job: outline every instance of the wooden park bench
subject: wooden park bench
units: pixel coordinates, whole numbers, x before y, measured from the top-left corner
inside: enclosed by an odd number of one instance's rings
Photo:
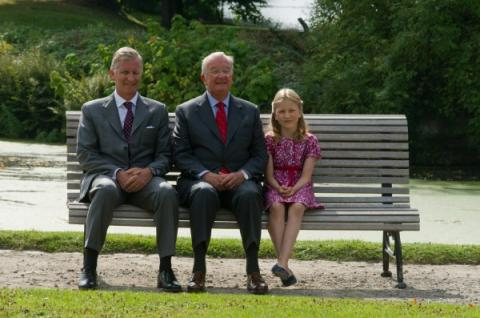
[[[302,225],[302,230],[350,230],[383,231],[383,277],[392,277],[389,267],[390,256],[396,259],[398,288],[406,288],[403,277],[402,249],[400,238],[400,231],[419,231],[419,212],[409,206],[409,160],[407,119],[402,115],[355,115],[311,114],[305,116],[311,131],[318,137],[323,158],[318,161],[313,176],[314,188],[317,199],[325,205],[325,209],[311,210],[305,214]],[[76,140],[78,123],[80,115],[80,111],[67,111],[67,183],[69,223],[84,224],[89,204],[77,202],[82,171],[76,158]],[[131,205],[122,205],[115,210],[112,225],[133,226],[154,226],[152,215],[146,211]],[[238,228],[233,214],[225,209],[218,212],[214,227],[219,228]],[[189,216],[187,208],[181,208],[179,215],[179,227],[189,227]],[[166,177],[170,182],[175,183],[178,172],[173,170]],[[269,121],[270,114],[262,114],[262,119],[265,124]],[[268,215],[264,213],[261,226],[266,227]],[[174,114],[170,113],[170,126],[174,125]]]

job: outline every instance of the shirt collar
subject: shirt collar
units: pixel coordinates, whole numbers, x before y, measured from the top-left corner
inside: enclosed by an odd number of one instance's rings
[[[114,92],[114,96],[117,108],[123,105],[127,100],[126,100],[118,94],[116,90]],[[139,94],[138,93],[138,91],[130,101],[134,106],[136,105],[138,98]]]
[[[213,107],[218,104],[219,101],[214,97],[212,96],[208,90],[207,91],[207,96],[210,106]],[[228,93],[228,94],[224,100],[222,101],[224,104],[227,109],[229,105],[230,96],[230,93]]]

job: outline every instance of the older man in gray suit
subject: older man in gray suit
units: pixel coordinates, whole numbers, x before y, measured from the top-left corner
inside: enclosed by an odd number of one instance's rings
[[[267,162],[267,156],[258,108],[251,103],[229,94],[233,79],[233,58],[221,52],[216,52],[205,57],[202,63],[201,79],[206,87],[205,93],[177,107],[174,134],[174,161],[181,173],[177,186],[182,204],[189,206],[192,242],[194,254],[193,273],[186,291],[193,292],[205,291],[206,257],[212,226],[218,209],[223,206],[232,210],[239,225],[243,246],[246,254],[247,290],[257,294],[266,294],[269,288],[259,273],[258,252],[260,242],[262,203],[262,190],[259,182]]]
[[[81,184],[80,201],[91,201],[85,227],[84,260],[79,285],[79,289],[92,289],[97,287],[97,276],[96,271],[98,255],[104,244],[108,227],[111,222],[113,209],[123,203],[133,204],[152,212],[156,224],[157,248],[160,259],[160,265],[157,285],[165,291],[178,292],[181,288],[176,279],[171,267],[171,256],[175,254],[178,219],[178,200],[176,191],[162,178],[168,171],[171,165],[171,152],[170,131],[168,127],[168,115],[165,105],[139,95],[138,90],[143,69],[142,58],[136,50],[124,46],[114,53],[109,74],[115,85],[115,92],[107,97],[91,101],[83,105],[78,130],[78,138],[77,153],[80,164],[85,173]]]

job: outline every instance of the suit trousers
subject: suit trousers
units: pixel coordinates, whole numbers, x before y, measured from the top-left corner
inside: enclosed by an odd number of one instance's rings
[[[112,220],[114,208],[124,203],[132,204],[153,213],[153,218],[156,225],[156,240],[158,253],[161,257],[175,255],[176,249],[176,242],[178,226],[178,197],[174,188],[162,178],[158,177],[153,177],[149,183],[140,191],[133,193],[128,193],[123,191],[112,178],[104,175],[99,175],[93,180],[89,193],[91,203],[87,215],[85,227],[85,240],[84,247],[92,249],[100,252],[104,244],[108,228]]]
[[[218,192],[212,185],[204,181],[186,178],[179,178],[177,185],[177,189],[180,195],[180,199],[182,204],[189,207],[192,244],[194,248],[199,244],[205,242],[207,247],[210,241],[211,236],[211,232],[217,211],[222,207],[229,209],[233,211],[240,229],[243,246],[245,250],[252,244],[255,244],[257,249],[259,248],[261,236],[261,216],[263,209],[262,189],[259,184],[252,180],[248,180],[242,183],[237,189]]]

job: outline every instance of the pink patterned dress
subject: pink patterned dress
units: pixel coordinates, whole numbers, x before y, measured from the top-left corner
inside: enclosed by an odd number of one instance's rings
[[[308,133],[304,140],[300,142],[295,141],[290,138],[282,137],[278,143],[275,142],[273,134],[267,133],[265,136],[267,151],[272,157],[274,166],[273,173],[274,177],[280,185],[289,186],[293,186],[300,179],[302,172],[303,164],[308,157],[313,157],[317,159],[321,158],[320,149],[316,136]],[[276,202],[285,203],[302,203],[308,208],[323,208],[323,205],[316,201],[313,192],[313,184],[309,182],[290,197],[282,197],[277,191],[267,184],[265,187],[265,209],[269,209],[272,204]]]

